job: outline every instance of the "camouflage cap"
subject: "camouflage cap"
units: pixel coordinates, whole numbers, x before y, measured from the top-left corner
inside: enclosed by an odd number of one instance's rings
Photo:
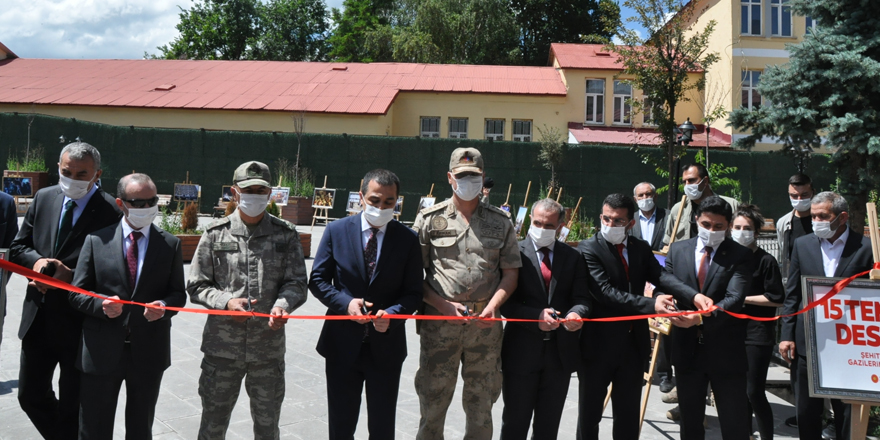
[[[239,166],[235,171],[233,179],[233,182],[241,188],[257,185],[270,187],[270,171],[267,165],[263,163],[255,161],[250,161]]]
[[[449,170],[454,174],[465,172],[469,172],[482,173],[484,164],[481,153],[476,148],[457,148],[452,153],[450,161]]]

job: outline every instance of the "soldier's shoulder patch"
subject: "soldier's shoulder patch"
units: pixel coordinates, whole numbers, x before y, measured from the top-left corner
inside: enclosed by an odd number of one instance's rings
[[[282,219],[274,216],[270,216],[270,220],[273,224],[281,226],[289,230],[296,230],[294,225],[288,221]]]
[[[423,215],[427,215],[438,212],[446,208],[451,201],[451,199],[433,205],[430,207],[422,209],[421,214]]]
[[[224,218],[214,221],[208,225],[207,225],[205,230],[207,231],[208,230],[217,228],[221,226],[227,225],[230,223],[230,219],[228,217],[224,217]]]
[[[510,213],[500,208],[493,205],[489,205],[487,206],[489,211],[494,213],[499,214],[507,218],[510,218]]]

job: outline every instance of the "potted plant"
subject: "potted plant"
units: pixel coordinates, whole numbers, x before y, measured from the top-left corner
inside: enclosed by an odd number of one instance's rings
[[[43,147],[39,146],[34,148],[26,148],[24,154],[20,156],[14,152],[10,152],[7,162],[6,170],[4,172],[3,177],[19,177],[30,178],[31,182],[31,195],[35,194],[38,190],[49,186],[48,170],[44,156],[44,152]]]
[[[281,158],[276,163],[276,172],[279,178],[279,186],[290,188],[289,198],[287,206],[282,207],[280,218],[291,222],[296,225],[306,225],[310,224],[314,213],[314,208],[312,208],[312,198],[314,194],[314,185],[312,181],[312,172],[307,168],[302,168],[290,163],[287,159]]]
[[[169,211],[167,207],[163,209],[160,221],[160,227],[164,230],[178,237],[181,241],[182,253],[184,262],[191,262],[193,258],[203,231],[198,229],[198,207],[196,203],[188,203],[183,210],[182,214],[178,215]]]
[[[567,244],[573,247],[577,247],[580,241],[591,238],[596,232],[592,218],[585,218],[583,214],[577,213],[575,218],[572,219],[569,233],[566,239]]]

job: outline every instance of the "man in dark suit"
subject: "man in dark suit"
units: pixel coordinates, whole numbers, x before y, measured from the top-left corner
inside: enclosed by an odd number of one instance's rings
[[[422,300],[423,265],[418,239],[411,229],[392,219],[399,192],[399,179],[393,172],[379,169],[368,172],[363,179],[361,194],[364,210],[359,214],[331,223],[325,231],[317,252],[310,277],[309,288],[313,295],[328,307],[327,315],[348,315],[358,317],[351,320],[325,320],[316,350],[326,359],[329,439],[354,439],[360,407],[362,391],[366,382],[369,438],[391,439],[395,437],[395,416],[402,364],[407,354],[405,321],[382,318],[388,314],[405,315],[414,313]]]
[[[822,192],[813,197],[810,210],[812,219],[813,233],[794,240],[783,308],[783,315],[796,313],[804,307],[801,282],[801,276],[849,277],[871,269],[873,260],[870,239],[848,227],[848,205],[844,197],[833,192]],[[784,318],[780,338],[779,350],[784,359],[792,363],[792,374],[796,375],[796,405],[799,439],[820,440],[822,431],[823,398],[810,398],[804,323],[804,314]],[[831,399],[835,415],[836,439],[841,440],[850,439],[850,407],[836,399]]]
[[[626,233],[633,227],[635,207],[632,198],[622,194],[610,194],[603,202],[601,219],[601,232],[579,244],[578,249],[585,259],[592,285],[590,291],[593,296],[592,319],[645,314],[662,313],[672,306],[671,295],[661,295],[651,298],[643,295],[646,281],[656,285],[660,291],[692,297],[701,295],[663,270],[647,242]],[[609,384],[613,386],[611,399],[613,407],[613,439],[638,439],[640,405],[643,376],[650,352],[650,334],[647,319],[616,322],[588,322],[583,326],[581,338],[581,351],[584,363],[578,374],[580,385],[578,428],[578,439],[598,439],[605,398]]]
[[[591,303],[585,263],[576,250],[555,239],[563,224],[565,215],[563,207],[551,199],[543,199],[533,204],[528,237],[519,243],[523,267],[519,271],[517,288],[500,309],[506,318],[541,320],[540,324],[510,322],[505,325],[501,354],[503,379],[502,389],[504,402],[501,433],[501,440],[526,439],[533,415],[532,432],[535,439],[556,440],[571,376],[576,371],[580,361],[579,338],[582,321],[577,320],[589,316]],[[563,318],[567,320],[560,326],[559,320]]]
[[[19,336],[22,340],[19,376],[19,404],[43,437],[50,439],[70,439],[76,437],[78,430],[80,375],[75,366],[81,330],[82,315],[73,309],[68,302],[67,293],[53,289],[41,283],[30,281],[24,300]],[[100,155],[97,149],[87,143],[78,142],[69,144],[62,149],[59,164],[59,185],[39,190],[26,214],[20,231],[11,247],[11,262],[49,274],[64,282],[71,282],[82,246],[87,235],[118,222],[121,214],[112,197],[104,193],[96,184],[102,173]],[[55,397],[52,385],[54,370],[59,364],[61,369],[59,383],[59,398]]]
[[[633,194],[639,209],[638,216],[629,232],[632,235],[645,241],[650,245],[652,250],[659,251],[663,248],[663,239],[667,218],[668,210],[664,208],[658,208],[655,203],[656,199],[656,189],[654,185],[649,182],[642,182],[635,186]]]
[[[77,264],[73,286],[109,297],[102,299],[71,292],[68,297],[71,305],[85,315],[79,353],[75,364],[81,372],[80,439],[113,439],[114,418],[120,386],[125,381],[127,395],[125,425],[127,439],[151,439],[155,408],[164,371],[170,364],[170,319],[176,312],[117,303],[111,299],[122,299],[160,306],[184,307],[186,300],[181,247],[179,238],[151,224],[158,211],[156,186],[146,174],[131,174],[119,180],[116,203],[126,215],[120,223],[100,230],[87,237]]]
[[[751,426],[746,387],[747,360],[745,346],[746,322],[717,310],[711,313],[690,315],[672,318],[673,324],[678,327],[671,335],[673,344],[672,362],[676,370],[679,405],[681,413],[681,438],[685,440],[704,439],[704,423],[707,386],[712,385],[723,439],[747,439],[751,433]],[[702,292],[697,298],[673,292],[679,308],[683,310],[708,310],[713,304],[727,311],[738,312],[742,309],[752,278],[752,252],[727,237],[733,213],[730,204],[719,196],[710,196],[701,202],[696,211],[698,236],[671,244],[666,260],[666,269],[693,289]]]
[[[17,213],[14,198],[6,193],[0,192],[0,248],[9,248],[19,229],[17,219]],[[0,286],[0,342],[2,342],[2,332],[5,319],[7,298],[5,285]],[[9,273],[7,276],[7,283]]]

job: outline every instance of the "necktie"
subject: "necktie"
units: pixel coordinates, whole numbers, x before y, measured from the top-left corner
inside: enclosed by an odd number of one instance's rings
[[[621,243],[616,245],[617,250],[621,261],[625,270],[626,275],[628,280],[629,278],[629,269],[628,264],[625,257],[623,253],[624,247],[625,246]]]
[[[378,248],[377,247],[377,238],[378,228],[370,228],[370,234],[364,253],[364,258],[366,269],[367,281],[371,280],[376,264],[376,260]]]
[[[138,256],[138,240],[144,235],[140,232],[136,231],[132,231],[129,235],[130,243],[126,254],[127,270],[129,278],[129,285],[132,291],[134,291],[137,280]]]
[[[708,247],[704,247],[704,253],[701,259],[700,265],[698,273],[698,277],[699,287],[702,291],[709,268],[709,265],[711,261],[711,257],[710,256],[713,250],[712,248],[707,246]]]
[[[540,249],[543,255],[541,263],[541,272],[544,282],[547,293],[549,294],[551,278],[552,278],[551,263],[549,256],[550,252],[549,248],[545,248]]]
[[[73,215],[76,205],[75,201],[71,199],[64,206],[64,212],[62,216],[57,236],[56,235],[55,251],[56,255],[59,250],[60,246],[64,243],[71,231],[73,226]]]

